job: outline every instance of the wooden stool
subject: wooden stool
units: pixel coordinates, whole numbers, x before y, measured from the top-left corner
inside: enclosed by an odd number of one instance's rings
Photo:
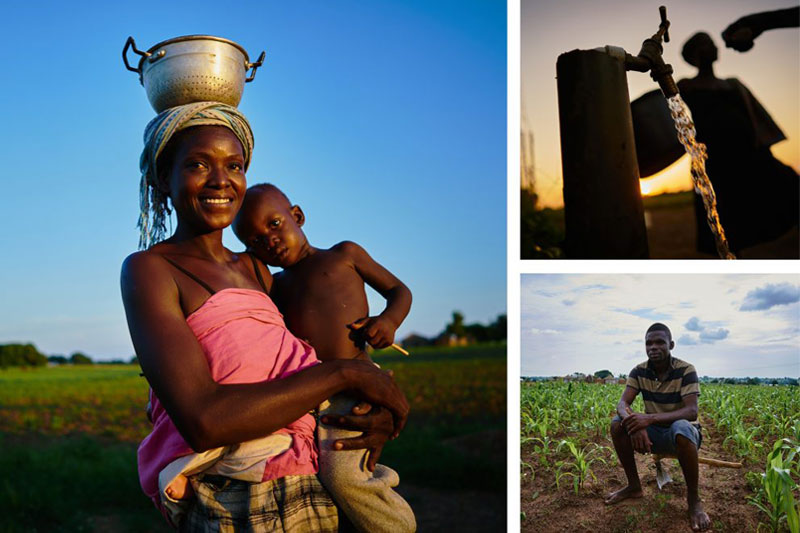
[[[653,458],[656,468],[656,477],[658,488],[660,489],[665,485],[673,481],[668,472],[662,468],[661,460],[670,458],[677,459],[677,455],[673,454],[653,454]],[[698,457],[698,463],[706,464],[714,467],[735,468],[742,468],[742,462],[731,462],[699,456]]]

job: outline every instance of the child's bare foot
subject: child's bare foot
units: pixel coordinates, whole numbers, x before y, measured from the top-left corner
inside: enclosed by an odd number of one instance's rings
[[[176,500],[187,499],[191,497],[194,493],[187,477],[183,475],[178,475],[167,487],[165,491],[167,495]]]
[[[640,498],[644,496],[640,486],[636,486],[634,487],[629,485],[608,495],[604,502],[607,505],[612,505],[629,498]]]
[[[711,525],[710,519],[704,510],[700,501],[699,501],[689,507],[689,515],[693,532],[694,531],[706,531]]]

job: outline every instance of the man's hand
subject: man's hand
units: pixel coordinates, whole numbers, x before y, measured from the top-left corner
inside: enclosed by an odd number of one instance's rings
[[[732,48],[737,51],[744,52],[753,48],[755,39],[763,32],[751,21],[752,17],[747,17],[743,17],[730,25],[723,31],[722,36],[728,48]]]
[[[652,444],[647,434],[646,427],[652,423],[651,417],[647,414],[637,413],[633,412],[628,405],[625,408],[626,417],[622,420],[623,429],[629,434],[634,450],[640,453],[651,453]]]
[[[649,438],[645,429],[642,429],[630,435],[632,445],[635,451],[641,453],[651,453],[651,448],[652,444]]]
[[[374,348],[379,349],[389,347],[394,341],[394,337],[397,325],[382,315],[372,317],[367,317],[357,320],[347,326],[360,338],[367,342]]]
[[[395,430],[393,417],[391,412],[379,406],[373,406],[366,402],[361,402],[352,408],[352,415],[340,416],[325,415],[321,419],[322,423],[344,429],[363,432],[362,436],[337,440],[334,444],[334,450],[338,451],[360,449],[368,449],[367,469],[372,472],[377,464],[385,444],[391,437]]]
[[[800,27],[800,5],[788,8],[755,13],[742,17],[730,25],[723,31],[722,35],[727,47],[743,52],[752,49],[755,39],[765,31],[780,28]]]
[[[653,423],[650,415],[641,413],[630,413],[622,422],[623,427],[630,436],[641,430],[644,430]]]

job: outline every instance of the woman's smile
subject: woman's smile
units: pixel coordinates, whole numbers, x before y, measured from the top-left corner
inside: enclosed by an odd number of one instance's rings
[[[246,189],[242,144],[232,132],[225,127],[200,127],[191,129],[191,133],[182,138],[174,159],[170,181],[170,196],[179,218],[179,222],[184,221],[195,228],[221,229],[229,225],[239,208]]]
[[[208,204],[217,205],[227,205],[233,202],[232,198],[219,198],[205,197],[201,197],[201,202]]]

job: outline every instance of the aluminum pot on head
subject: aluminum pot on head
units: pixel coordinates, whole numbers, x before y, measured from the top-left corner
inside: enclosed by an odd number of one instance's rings
[[[265,53],[262,51],[257,61],[251,63],[247,53],[240,45],[227,39],[206,35],[190,35],[171,39],[158,43],[145,52],[138,50],[133,37],[128,37],[122,52],[123,60],[127,69],[137,73],[153,108],[157,112],[179,105],[202,101],[216,101],[237,107],[241,99],[245,83],[253,80],[257,69],[263,64]],[[127,57],[129,48],[141,57],[136,68],[131,66]]]

